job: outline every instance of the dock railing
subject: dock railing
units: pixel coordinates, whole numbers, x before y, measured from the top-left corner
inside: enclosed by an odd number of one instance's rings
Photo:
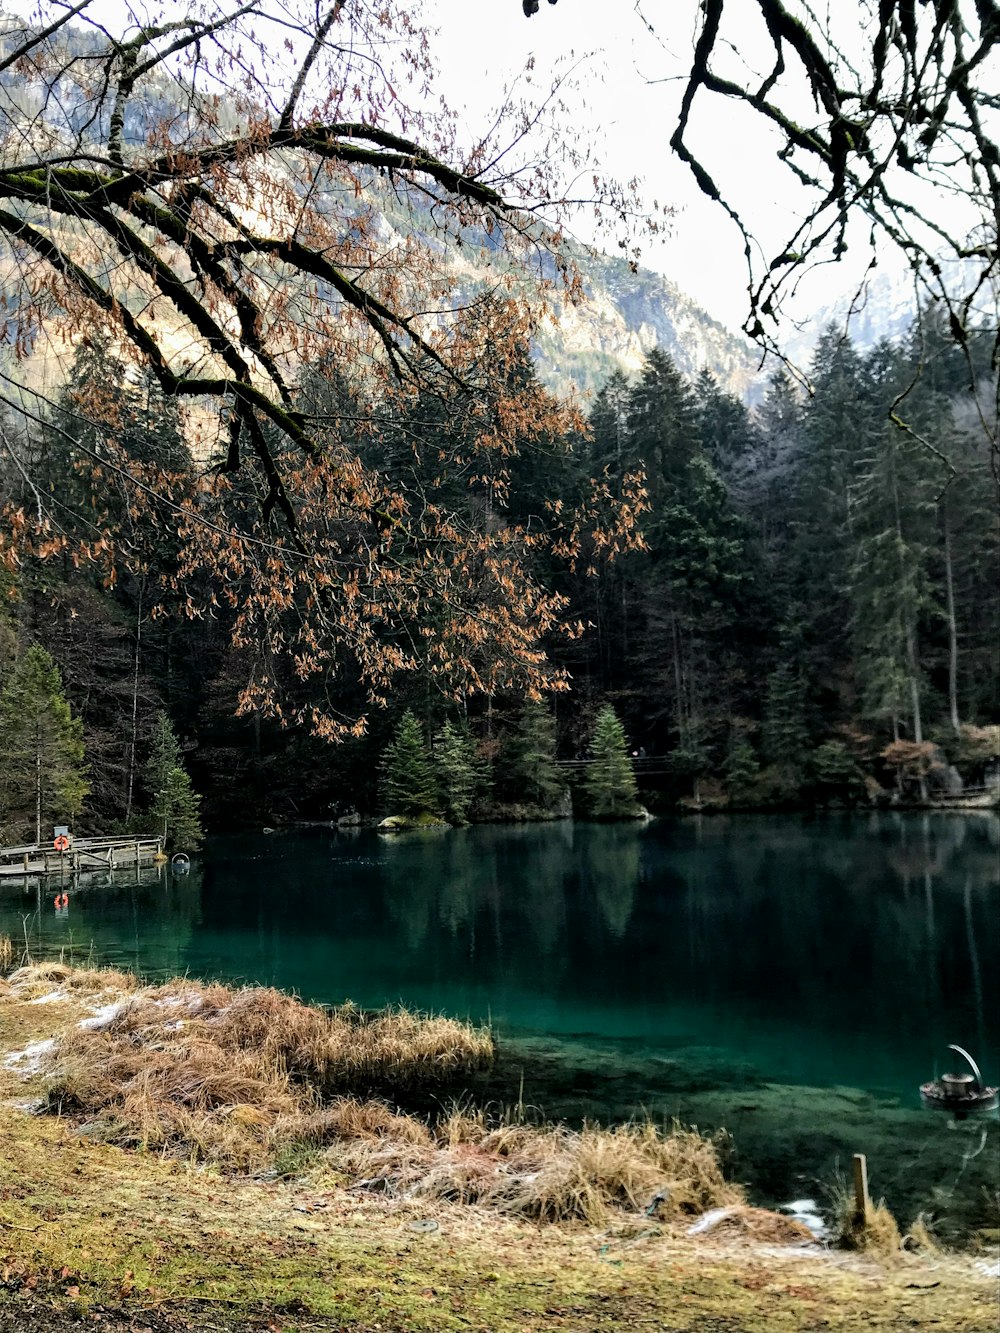
[[[163,857],[163,837],[156,835],[122,835],[109,837],[73,838],[65,850],[56,850],[52,843],[38,843],[0,848],[0,876],[5,878],[25,875],[72,874],[94,870],[139,866],[157,861]]]

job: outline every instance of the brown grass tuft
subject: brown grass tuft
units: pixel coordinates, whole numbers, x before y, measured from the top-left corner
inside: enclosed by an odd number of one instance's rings
[[[493,1057],[489,1033],[445,1018],[423,1018],[404,1009],[369,1015],[349,1006],[326,1013],[268,987],[239,990],[184,980],[141,990],[127,977],[118,1001],[62,1035],[48,1064],[48,1106],[84,1120],[88,1134],[119,1145],[214,1161],[236,1171],[273,1167],[283,1174],[330,1170],[355,1180],[353,1188],[377,1190],[400,1199],[468,1203],[539,1221],[605,1224],[614,1210],[680,1217],[743,1201],[742,1191],[724,1180],[719,1151],[722,1142],[676,1124],[665,1134],[650,1124],[597,1127],[533,1126],[460,1103],[432,1129],[369,1094],[382,1089],[398,1095],[480,1067]],[[23,998],[42,990],[109,996],[116,973],[76,973],[60,963],[21,968],[11,979]]]
[[[553,1222],[575,1221],[605,1225],[611,1210],[655,1209],[659,1215],[692,1215],[718,1205],[743,1202],[743,1191],[724,1180],[715,1141],[676,1125],[664,1135],[651,1124],[627,1125],[606,1129],[588,1125],[578,1132],[564,1126],[488,1125],[484,1113],[461,1107],[442,1120],[435,1129],[436,1151],[418,1144],[334,1145],[327,1152],[327,1163],[348,1174],[359,1175],[404,1198],[479,1204],[506,1214]]]
[[[714,1237],[749,1238],[760,1243],[776,1245],[791,1245],[816,1244],[816,1238],[808,1227],[802,1221],[765,1209],[742,1204],[718,1209],[718,1215],[697,1224],[694,1229],[698,1234]]]
[[[14,956],[14,948],[12,939],[8,935],[0,934],[0,973],[5,974],[11,969]]]
[[[928,1255],[938,1253],[940,1249],[938,1242],[934,1235],[923,1214],[919,1214],[907,1233],[900,1242],[902,1249]]]
[[[267,987],[241,990],[181,980],[126,996],[109,1016],[63,1035],[52,1060],[47,1098],[51,1109],[100,1122],[90,1128],[111,1142],[215,1160],[238,1170],[264,1166],[282,1146],[294,1142],[321,1145],[342,1138],[393,1138],[405,1143],[430,1142],[427,1128],[378,1102],[351,1100],[346,1094],[413,1089],[480,1066],[493,1057],[489,1033],[445,1018],[426,1018],[401,1009],[370,1016],[349,1007],[327,1013]],[[78,974],[58,963],[17,972],[13,978],[27,995],[37,988],[95,989],[112,974]]]
[[[99,994],[119,995],[135,991],[140,983],[133,974],[112,970],[76,968],[62,962],[52,961],[21,966],[8,977],[15,999],[29,999],[59,991],[79,997]]]
[[[883,1200],[869,1206],[863,1216],[859,1215],[852,1192],[845,1187],[836,1192],[833,1199],[834,1232],[838,1244],[843,1248],[886,1257],[898,1253],[903,1245],[897,1223]]]
[[[371,1143],[389,1142],[402,1144],[429,1145],[432,1139],[426,1125],[413,1117],[396,1112],[383,1102],[371,1100],[363,1101],[348,1097],[335,1100],[332,1104],[299,1118],[295,1126],[295,1137],[322,1146],[340,1140],[363,1141]]]

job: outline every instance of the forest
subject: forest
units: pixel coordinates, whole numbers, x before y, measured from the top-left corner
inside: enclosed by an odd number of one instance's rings
[[[8,457],[4,486],[27,509],[38,486],[76,540],[31,553],[6,572],[0,625],[0,827],[8,844],[68,816],[80,832],[180,826],[184,840],[197,842],[197,790],[208,829],[348,815],[432,813],[450,820],[634,814],[638,798],[654,808],[767,808],[922,800],[995,772],[1000,722],[1000,539],[996,481],[979,412],[989,374],[989,334],[972,340],[970,359],[929,311],[903,342],[861,351],[832,327],[820,338],[809,378],[811,393],[784,371],[773,373],[753,408],[726,393],[706,371],[691,383],[655,348],[633,382],[617,372],[600,388],[584,416],[543,400],[541,417],[564,427],[515,437],[495,475],[468,436],[477,426],[439,394],[364,398],[343,376],[304,375],[299,391],[307,409],[346,432],[360,420],[356,446],[363,466],[392,490],[398,483],[446,493],[472,531],[525,533],[517,558],[556,610],[538,651],[544,652],[549,689],[485,688],[476,694],[443,690],[432,658],[417,658],[374,703],[355,672],[298,673],[294,656],[282,659],[235,632],[241,600],[185,568],[183,495],[196,495],[203,461],[191,456],[176,401],[119,357],[110,339],[87,338],[78,349],[72,374],[44,422],[7,415],[4,436],[19,439]],[[128,484],[114,458],[128,457],[131,475],[167,468],[170,490],[156,492],[156,524],[138,522]],[[598,491],[629,518],[617,538],[596,528],[569,541],[566,524]],[[547,400],[526,342],[497,390]],[[354,734],[333,742],[290,720],[326,711],[363,719]],[[269,715],[246,705],[247,688],[269,672],[281,704]],[[407,628],[434,644],[441,608],[430,598]],[[113,529],[128,558],[110,567],[92,535]],[[221,505],[236,516],[247,492],[233,484]],[[612,766],[604,798],[594,779],[602,757]],[[30,473],[17,474],[9,458],[30,459]]]
[[[602,169],[560,109],[560,86],[507,100],[480,139],[469,142],[448,106],[424,95],[436,78],[432,36],[417,7],[228,7],[109,30],[84,3],[0,24],[0,255],[8,298],[0,372],[0,833],[8,844],[69,821],[81,832],[157,829],[193,845],[205,829],[382,815],[451,820],[637,816],[643,810],[914,802],[992,781],[1000,759],[1000,543],[997,495],[996,153],[974,83],[997,42],[994,16],[935,3],[920,20],[892,3],[862,24],[870,58],[860,68],[843,54],[834,22],[761,4],[777,65],[762,87],[719,75],[731,9],[706,8],[669,147],[741,227],[749,260],[747,332],[774,373],[748,406],[705,371],[689,380],[664,345],[650,350],[632,379],[616,371],[588,397],[556,398],[550,318],[586,303],[586,255],[567,238],[581,205],[592,206],[621,251],[623,283],[662,216]],[[802,273],[847,253],[858,217],[878,244],[904,255],[924,308],[903,340],[856,347],[847,322],[819,337],[812,364],[795,371],[781,351],[781,304]],[[686,134],[694,98],[745,103],[784,137],[779,157],[810,201],[786,246],[758,273],[748,232]],[[970,208],[959,235],[909,197],[910,186],[946,180]],[[823,105],[807,135],[789,113],[804,82]],[[593,199],[572,186],[586,163]]]

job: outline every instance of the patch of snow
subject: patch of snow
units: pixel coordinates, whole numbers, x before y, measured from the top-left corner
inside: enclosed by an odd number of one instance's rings
[[[974,1266],[977,1272],[986,1277],[1000,1279],[1000,1259],[993,1260],[983,1259],[975,1260]]]
[[[56,1043],[54,1037],[31,1043],[22,1050],[10,1053],[4,1060],[4,1067],[19,1072],[25,1079],[29,1078],[40,1070],[45,1056],[55,1048]]]
[[[191,1013],[196,1013],[204,1007],[203,997],[195,990],[177,995],[168,996],[152,1000],[153,1006],[166,1009],[184,1007]]]
[[[829,1237],[829,1230],[821,1214],[817,1204],[812,1198],[793,1201],[778,1207],[777,1211],[805,1225],[812,1233],[817,1240],[826,1241]]]
[[[38,1005],[69,1000],[71,997],[66,991],[57,989],[34,998],[27,1002],[31,1005]]]
[[[108,1026],[118,1014],[124,1006],[125,1001],[117,1000],[101,1006],[91,1016],[80,1021],[79,1028],[87,1030],[100,1030]]]
[[[687,1234],[692,1235],[702,1234],[712,1229],[732,1214],[738,1210],[732,1206],[714,1208],[703,1214],[693,1225],[688,1228]]]

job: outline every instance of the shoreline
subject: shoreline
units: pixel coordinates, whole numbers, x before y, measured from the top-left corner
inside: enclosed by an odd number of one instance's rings
[[[641,1324],[678,1330],[806,1331],[820,1316],[828,1329],[948,1327],[951,1333],[992,1331],[995,1255],[893,1249],[855,1255],[811,1244],[782,1217],[735,1201],[718,1209],[651,1216],[644,1208],[611,1212],[602,1222],[541,1222],[426,1193],[394,1194],[344,1177],[343,1160],[290,1162],[284,1174],[232,1172],[161,1151],[116,1147],[80,1118],[28,1115],[22,1103],[41,1088],[42,1072],[11,1068],[9,1054],[107,1011],[108,999],[60,972],[58,981],[0,995],[0,1150],[7,1168],[0,1196],[0,1231],[7,1253],[0,1316],[40,1332],[62,1328],[61,1319],[101,1315],[104,1328],[143,1317],[156,1330],[250,1328],[427,1330],[633,1329]],[[469,1154],[461,1142],[448,1151]]]

